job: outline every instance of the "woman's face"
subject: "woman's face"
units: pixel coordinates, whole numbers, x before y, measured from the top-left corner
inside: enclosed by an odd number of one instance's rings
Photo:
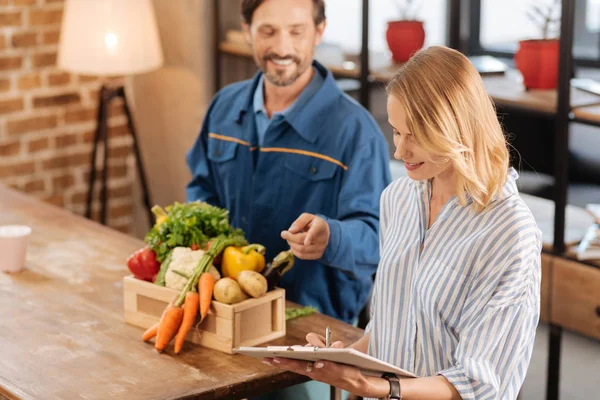
[[[451,172],[451,162],[438,163],[431,161],[436,159],[436,156],[426,151],[415,143],[412,133],[408,129],[405,109],[401,101],[395,95],[388,95],[387,104],[388,120],[393,129],[394,134],[393,139],[396,150],[393,157],[398,160],[404,161],[409,177],[414,180],[429,180],[445,172]]]

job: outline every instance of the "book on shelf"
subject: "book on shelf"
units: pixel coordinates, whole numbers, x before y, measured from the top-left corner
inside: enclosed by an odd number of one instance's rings
[[[600,225],[594,224],[588,228],[585,235],[583,239],[580,243],[577,249],[577,255],[578,259],[583,260],[593,260],[600,259]]]

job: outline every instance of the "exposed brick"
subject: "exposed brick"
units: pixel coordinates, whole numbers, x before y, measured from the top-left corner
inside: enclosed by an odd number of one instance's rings
[[[33,161],[29,161],[25,162],[21,162],[7,165],[0,166],[0,178],[3,178],[19,176],[25,176],[31,174],[35,171],[35,166]]]
[[[56,148],[59,149],[65,148],[73,145],[77,144],[78,140],[78,134],[64,134],[66,135],[57,136],[55,140],[56,140]]]
[[[127,204],[123,205],[115,206],[110,207],[109,212],[109,214],[108,212],[110,218],[115,218],[131,216],[133,212],[133,208],[132,204]]]
[[[46,5],[47,4],[58,3],[62,3],[65,1],[63,0],[45,0]]]
[[[8,79],[0,79],[0,92],[4,92],[9,90],[10,88],[10,80]]]
[[[13,26],[20,26],[22,22],[22,11],[12,12],[2,11],[4,12],[0,12],[0,26],[4,27]]]
[[[73,186],[75,182],[75,179],[73,175],[65,175],[63,176],[55,177],[53,180],[53,189],[56,190],[61,190],[69,188]]]
[[[111,178],[119,178],[126,177],[128,171],[127,166],[123,165],[118,165],[120,166],[109,166],[108,171],[108,177]]]
[[[71,78],[71,74],[70,74],[66,72],[61,72],[59,73],[53,73],[48,76],[48,82],[50,86],[57,86],[66,85],[66,84],[70,83]]]
[[[62,195],[53,194],[53,195],[43,197],[42,200],[53,205],[60,207],[64,207],[64,196]]]
[[[132,196],[133,192],[133,187],[130,185],[126,185],[128,186],[123,186],[111,188],[108,188],[108,197],[111,198],[119,198],[126,197],[128,198]]]
[[[60,24],[62,20],[62,10],[42,10],[35,10],[30,12],[29,17],[29,22],[32,26],[47,25]]]
[[[89,144],[93,142],[93,139],[95,135],[95,131],[87,131],[89,132],[85,132],[82,137],[83,139],[83,143],[85,144]]]
[[[130,234],[131,230],[131,224],[121,224],[117,225],[111,225],[111,228],[118,231],[126,234]]]
[[[43,32],[43,44],[57,44],[59,43],[60,35],[60,30],[57,30],[53,31]]]
[[[25,90],[42,87],[41,86],[41,78],[39,74],[27,74],[29,75],[24,75],[19,78],[18,81],[18,85],[17,85],[20,90]]]
[[[24,108],[24,103],[23,98],[14,98],[12,99],[0,100],[0,115],[3,114],[19,111],[22,111]]]
[[[10,4],[10,0],[0,0],[0,6],[6,6]]]
[[[129,135],[129,131],[127,125],[117,125],[119,126],[110,127],[109,130],[109,137],[120,137],[127,136]]]
[[[71,203],[74,204],[82,204],[86,203],[87,197],[87,191],[85,192],[80,192],[76,193],[71,196]]]
[[[16,56],[11,56],[7,57],[0,57],[0,71],[4,71],[20,69],[22,66],[22,57]]]
[[[71,154],[73,155],[61,156],[55,157],[50,159],[43,162],[43,169],[54,169],[59,168],[74,167],[86,165],[90,162],[90,154]]]
[[[4,35],[0,35],[0,49],[5,49],[6,47],[6,40]]]
[[[38,139],[32,140],[28,143],[28,153],[34,153],[48,149],[50,144],[48,138],[42,138]]]
[[[33,106],[37,108],[42,107],[63,106],[80,102],[80,95],[77,93],[64,93],[66,94],[54,95],[53,96],[35,97],[33,100]]]
[[[38,192],[45,191],[46,187],[46,184],[44,180],[40,179],[36,179],[25,183],[24,187],[24,191],[29,193],[32,192]]]
[[[33,66],[37,68],[43,67],[52,66],[56,65],[57,54],[55,53],[41,53],[43,54],[38,54],[33,56]]]
[[[19,33],[16,33],[12,35],[11,43],[12,47],[19,48],[24,48],[33,47],[37,45],[37,36],[38,36],[36,32],[23,32]]]
[[[79,75],[79,82],[82,83],[86,83],[90,82],[95,81],[98,79],[98,76],[86,75]],[[98,92],[96,89],[95,96],[93,96],[93,98],[97,98],[98,96]]]
[[[35,5],[37,2],[37,0],[12,0],[13,4],[16,6],[26,6]]]
[[[11,156],[18,155],[20,152],[20,145],[21,147],[20,141],[11,141],[13,142],[4,143],[0,144],[0,157]]]
[[[57,116],[52,115],[50,116],[40,116],[32,117],[16,120],[8,121],[7,126],[7,132],[10,134],[18,134],[45,129],[53,128],[57,126]]]
[[[121,146],[109,149],[109,156],[118,158],[125,157],[131,154],[132,154],[132,147],[128,145],[126,146]]]
[[[73,123],[95,121],[97,114],[97,110],[93,108],[82,109],[70,110],[65,113],[65,122],[68,124]]]

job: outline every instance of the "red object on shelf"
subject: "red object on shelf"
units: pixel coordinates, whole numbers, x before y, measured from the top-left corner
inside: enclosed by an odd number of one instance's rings
[[[408,61],[413,54],[423,47],[425,39],[425,33],[423,23],[423,21],[389,21],[386,37],[394,62],[400,63]]]
[[[556,89],[558,81],[559,57],[559,39],[549,39],[547,40],[525,40],[519,42],[519,48],[514,58],[517,67],[523,76],[525,89]]]

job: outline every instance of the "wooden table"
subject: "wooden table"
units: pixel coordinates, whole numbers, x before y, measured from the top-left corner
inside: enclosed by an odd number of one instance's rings
[[[142,330],[123,323],[122,277],[129,274],[124,264],[127,256],[142,245],[140,241],[31,198],[0,185],[0,224],[28,224],[33,230],[27,253],[27,270],[19,274],[11,275],[0,273],[0,398],[19,399],[182,399],[235,399],[303,382],[306,378],[264,365],[258,360],[239,355],[232,356],[188,344],[179,356],[174,356],[172,351],[159,355],[152,345],[140,341]],[[350,343],[363,336],[361,330],[320,314],[288,321],[286,336],[274,344],[303,344],[305,334],[311,331],[324,332],[327,325],[331,326],[337,340]]]

